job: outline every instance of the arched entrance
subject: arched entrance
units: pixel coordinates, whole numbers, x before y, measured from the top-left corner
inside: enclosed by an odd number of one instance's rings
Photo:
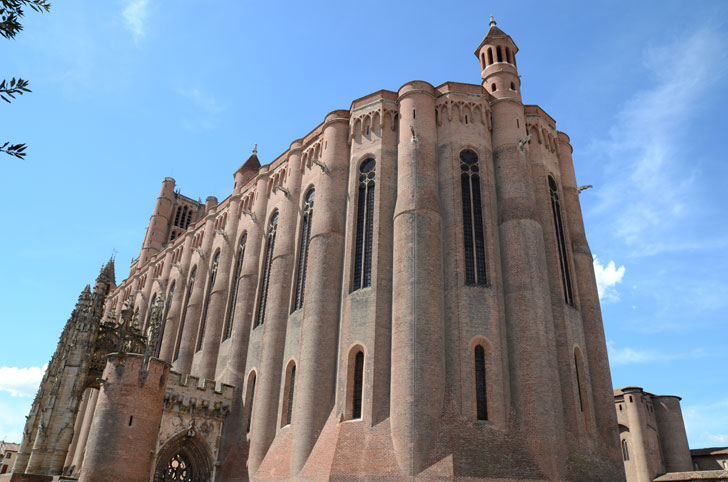
[[[207,443],[192,430],[183,432],[170,439],[159,452],[154,475],[154,482],[208,482],[212,481],[213,464],[210,450]]]

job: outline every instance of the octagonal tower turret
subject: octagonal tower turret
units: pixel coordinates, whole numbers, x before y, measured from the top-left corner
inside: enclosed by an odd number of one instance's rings
[[[516,64],[516,55],[518,48],[510,36],[497,27],[492,14],[489,23],[490,27],[485,37],[474,52],[480,61],[481,77],[481,82],[484,88],[496,98],[514,98],[521,102],[520,81]]]

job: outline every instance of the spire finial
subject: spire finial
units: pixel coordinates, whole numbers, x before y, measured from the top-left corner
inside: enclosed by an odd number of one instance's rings
[[[492,27],[496,25],[496,20],[495,22],[494,17],[491,13],[490,18],[489,26],[491,26]]]
[[[255,155],[257,155],[257,142],[254,146],[253,153]]]

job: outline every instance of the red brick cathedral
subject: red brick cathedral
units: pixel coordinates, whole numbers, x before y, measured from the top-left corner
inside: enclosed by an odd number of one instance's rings
[[[569,139],[542,108],[522,102],[516,43],[491,20],[489,31],[475,51],[481,80],[479,84],[408,82],[395,91],[381,90],[353,101],[349,110],[335,110],[278,157],[262,167],[255,152],[235,173],[231,194],[222,201],[209,196],[204,204],[178,193],[173,178],[164,179],[138,259],[133,262],[127,279],[115,285],[113,260],[102,269],[93,289],[87,286],[66,326],[29,415],[12,480],[50,480],[52,475],[84,481],[442,480],[621,481],[624,475],[604,333],[591,255],[584,230]]]

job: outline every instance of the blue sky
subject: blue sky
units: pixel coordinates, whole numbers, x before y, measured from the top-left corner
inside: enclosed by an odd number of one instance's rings
[[[0,78],[29,78],[33,92],[0,107],[0,139],[29,144],[26,161],[1,156],[0,192],[5,222],[0,249],[0,438],[18,442],[38,381],[81,290],[116,249],[118,282],[126,276],[130,259],[137,256],[163,177],[172,175],[185,196],[226,198],[233,186],[232,174],[258,143],[260,160],[267,163],[323,120],[328,111],[349,107],[352,100],[380,89],[396,90],[408,80],[479,82],[478,61],[472,53],[487,31],[489,13],[520,47],[518,58],[524,102],[541,105],[572,138],[578,183],[595,185],[580,196],[598,277],[614,386],[638,385],[653,393],[680,395],[691,447],[728,445],[727,319],[728,307],[726,196],[728,176],[723,139],[728,98],[728,3],[723,1],[563,2],[251,2],[134,0],[97,2],[55,1],[49,14],[28,13],[16,41],[0,39]]]

